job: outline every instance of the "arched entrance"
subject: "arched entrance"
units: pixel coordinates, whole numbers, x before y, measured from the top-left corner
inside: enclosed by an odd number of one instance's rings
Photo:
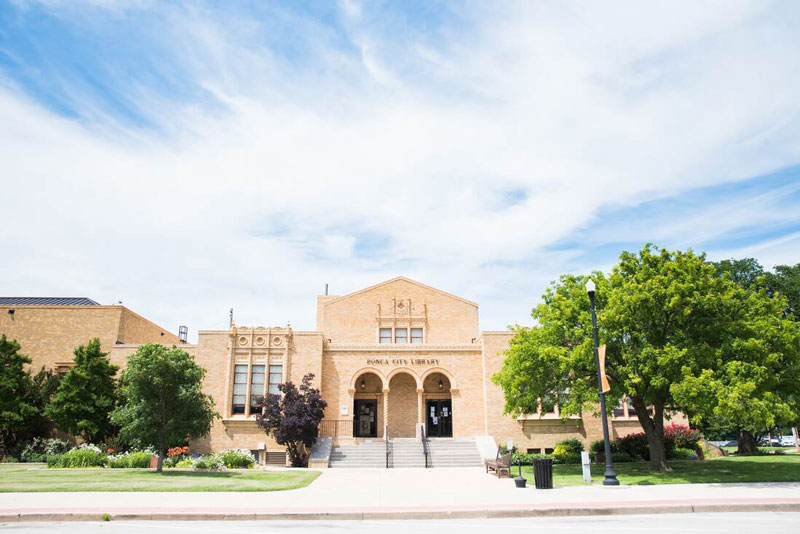
[[[382,432],[383,420],[382,400],[383,396],[383,379],[374,372],[367,371],[357,376],[353,384],[354,393],[353,410],[353,437],[375,438]]]
[[[453,419],[451,385],[450,379],[442,372],[432,372],[423,379],[423,394],[425,398],[425,419],[426,435],[433,438],[440,437],[453,437]]]
[[[416,433],[417,409],[417,378],[408,372],[396,372],[389,378],[388,425],[388,437],[393,438],[414,437]]]

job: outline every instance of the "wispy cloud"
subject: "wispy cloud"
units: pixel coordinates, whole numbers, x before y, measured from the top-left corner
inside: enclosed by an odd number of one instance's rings
[[[193,329],[223,326],[228,306],[235,306],[241,322],[313,326],[313,296],[329,281],[334,292],[346,292],[400,273],[481,302],[483,327],[495,328],[526,319],[545,283],[565,271],[583,271],[610,264],[621,246],[638,248],[645,241],[732,254],[769,249],[771,258],[794,258],[798,217],[797,174],[769,174],[798,165],[800,157],[800,39],[789,22],[800,13],[793,3],[727,2],[698,4],[574,3],[377,4],[352,2],[309,7],[288,3],[192,4],[91,2],[8,4],[0,9],[0,154],[6,225],[0,226],[0,241],[8,259],[0,264],[0,293],[82,293],[106,301],[118,299],[170,326],[188,322]]]

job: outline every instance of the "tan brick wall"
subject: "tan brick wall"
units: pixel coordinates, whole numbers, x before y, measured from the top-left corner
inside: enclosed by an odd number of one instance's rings
[[[389,384],[390,389],[389,396],[389,436],[395,438],[414,437],[416,430],[418,397],[417,392],[417,382],[412,376],[406,373],[400,373],[392,377]]]
[[[96,337],[100,339],[102,350],[109,352],[114,348],[118,340],[128,343],[160,342],[168,344],[180,342],[177,336],[121,306],[2,306],[0,310],[0,333],[18,341],[22,347],[21,351],[33,359],[31,367],[37,370],[43,366],[52,369],[61,364],[72,363],[74,349]],[[8,313],[9,308],[16,310],[13,315]]]
[[[166,346],[177,345],[182,345],[180,338],[174,334],[126,308],[122,308],[118,339],[124,343],[133,343],[137,344],[152,343],[158,343]]]
[[[410,299],[412,323],[425,326],[425,343],[469,343],[478,336],[478,306],[465,300],[403,278],[399,278],[343,297],[319,297],[317,329],[334,343],[376,343],[378,339],[378,308],[380,304],[380,316],[389,324],[396,315],[397,324],[409,323],[408,304]],[[396,306],[400,301],[404,308],[400,311]],[[421,321],[426,315],[428,320],[424,325]]]

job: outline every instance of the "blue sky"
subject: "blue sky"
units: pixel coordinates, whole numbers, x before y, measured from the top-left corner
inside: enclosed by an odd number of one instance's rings
[[[314,297],[328,282],[333,293],[345,293],[402,274],[481,303],[481,327],[493,329],[530,321],[529,312],[549,282],[562,273],[610,268],[621,250],[638,250],[644,243],[705,252],[713,259],[754,256],[766,266],[800,262],[800,37],[793,25],[800,12],[796,2],[451,2],[156,2],[0,0],[0,172],[6,224],[0,225],[0,293],[11,295],[85,295],[105,303],[120,301],[172,329],[187,323],[192,330],[223,327],[232,306],[240,323],[314,328]]]

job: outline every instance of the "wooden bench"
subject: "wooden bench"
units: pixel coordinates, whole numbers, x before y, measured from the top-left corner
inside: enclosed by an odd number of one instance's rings
[[[485,465],[487,474],[492,469],[498,478],[499,478],[504,470],[510,478],[510,470],[512,455],[511,451],[502,455],[499,449],[495,460],[486,460]]]

